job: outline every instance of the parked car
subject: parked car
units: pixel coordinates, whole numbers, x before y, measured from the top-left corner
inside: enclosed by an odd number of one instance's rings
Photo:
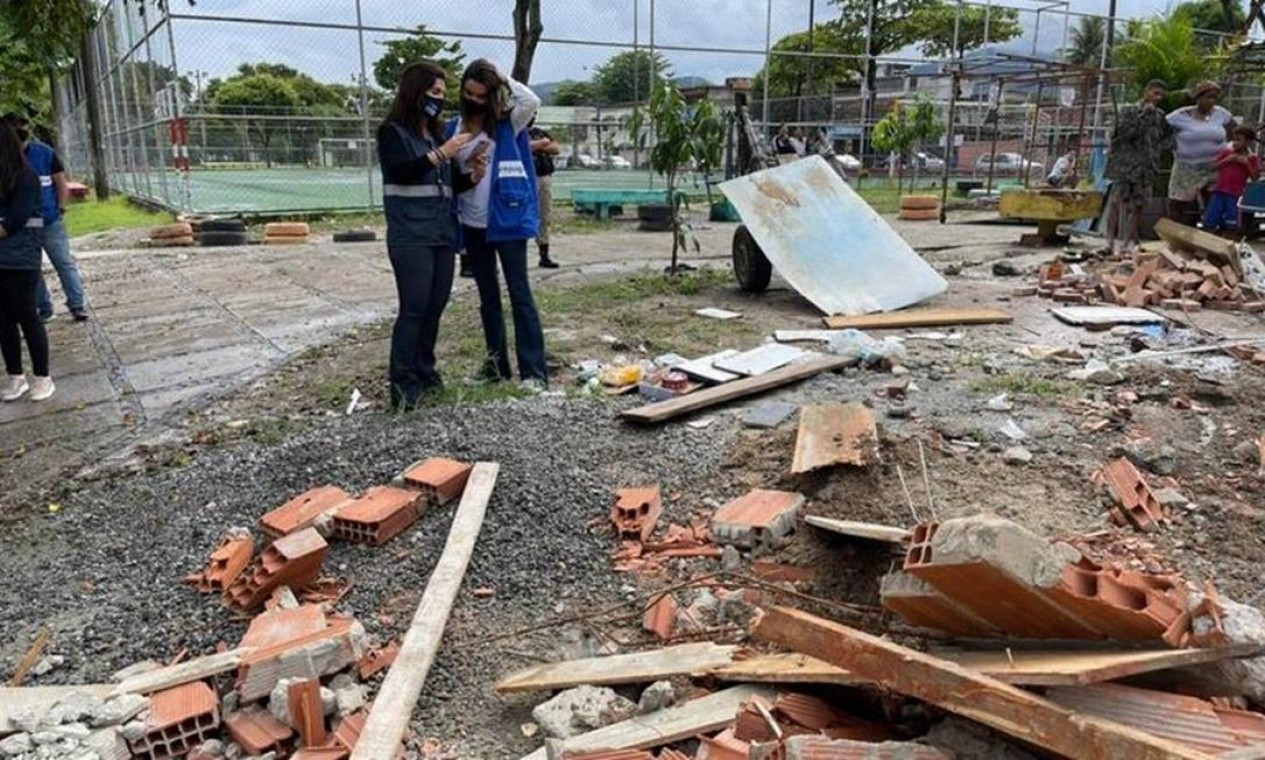
[[[995,159],[989,154],[981,155],[976,161],[974,172],[977,176],[988,175],[991,164],[993,176],[1021,176],[1025,173],[1036,176],[1044,174],[1044,168],[1042,164],[1030,161],[1019,154],[1006,152],[996,154]]]
[[[618,155],[610,155],[605,157],[604,161],[607,168],[616,169],[631,169],[632,167],[631,163],[623,157]]]
[[[835,155],[836,160],[840,163],[845,171],[850,174],[855,174],[860,172],[862,168],[862,162],[851,154],[844,153]]]
[[[599,162],[593,157],[587,154],[580,154],[575,157],[574,168],[589,169],[595,169],[600,168]]]
[[[936,156],[923,152],[914,153],[914,160],[921,171],[932,172],[942,172],[945,166],[944,160]]]

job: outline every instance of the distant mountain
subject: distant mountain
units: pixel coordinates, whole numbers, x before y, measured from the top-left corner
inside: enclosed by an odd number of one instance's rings
[[[711,82],[705,78],[693,76],[675,77],[672,81],[682,88],[689,88],[707,86],[711,86]]]

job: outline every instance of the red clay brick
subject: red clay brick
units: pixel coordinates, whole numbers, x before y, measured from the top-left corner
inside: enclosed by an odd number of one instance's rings
[[[358,669],[362,680],[367,680],[378,673],[390,667],[400,653],[400,641],[394,641],[384,647],[370,650],[358,663]]]
[[[772,708],[761,700],[756,698],[742,706],[738,713],[732,728],[735,738],[742,741],[751,742],[767,742],[776,741],[777,735],[773,727],[757,705],[757,701],[772,718]]]
[[[620,538],[634,540],[646,541],[653,532],[662,513],[662,505],[661,492],[658,486],[640,488],[625,488],[617,492],[616,502],[611,511],[610,517],[615,526]]]
[[[241,711],[228,715],[225,719],[225,725],[232,739],[250,755],[261,755],[271,751],[283,752],[294,734],[293,729],[278,720],[266,710],[256,707],[250,707]]]
[[[226,604],[244,611],[252,611],[260,608],[273,590],[284,584],[293,588],[301,588],[318,577],[328,545],[312,527],[279,539],[261,553],[224,593]]]
[[[237,687],[243,699],[249,701],[267,696],[280,678],[314,678],[341,670],[357,662],[364,653],[356,637],[364,633],[353,619],[337,616],[326,618],[319,607],[305,606],[292,610],[275,610],[258,616],[243,639],[242,645],[255,647],[254,651],[244,657],[238,671]],[[311,653],[320,649],[320,658]]]
[[[791,532],[806,498],[799,493],[757,489],[727,504],[715,513],[712,520],[712,530],[718,542],[750,547],[774,544]]]
[[[736,739],[732,729],[727,729],[713,738],[700,737],[700,751],[705,749],[708,760],[748,760],[750,753],[750,743]]]
[[[672,594],[661,594],[644,613],[643,625],[644,629],[653,633],[661,640],[668,640],[673,636],[675,629],[675,621],[678,605]]]
[[[211,556],[207,567],[198,573],[188,576],[185,580],[202,593],[221,593],[233,583],[250,562],[253,556],[255,545],[253,537],[246,536],[224,536]]]
[[[836,710],[829,704],[819,699],[798,693],[786,693],[778,697],[773,706],[774,714],[779,715],[796,724],[816,731],[820,731],[830,726],[846,722],[849,718],[845,713]]]
[[[407,485],[421,490],[428,505],[443,506],[462,495],[472,469],[472,465],[449,459],[430,458],[404,472],[403,479]]]
[[[327,735],[325,721],[320,694],[320,682],[314,678],[290,684],[288,689],[289,705],[293,722],[297,724],[303,747],[320,747],[327,743]]]
[[[299,750],[294,754],[290,756],[290,760],[346,760],[350,755],[350,751],[339,747],[323,747],[317,748],[307,747]]]
[[[752,566],[752,573],[760,579],[771,582],[809,583],[813,582],[816,576],[816,571],[812,568],[803,567],[766,560],[756,560]]]
[[[573,752],[569,751],[564,753],[564,760],[655,760],[654,755],[647,751],[634,749],[622,749],[620,750],[602,750],[590,752]]]
[[[333,519],[333,533],[337,538],[351,542],[381,545],[398,535],[420,518],[423,497],[416,491],[388,486],[377,486],[370,489],[362,496],[340,509]]]
[[[1095,477],[1107,486],[1121,506],[1125,517],[1138,529],[1144,531],[1154,530],[1159,523],[1167,523],[1168,519],[1140,472],[1128,459],[1122,458],[1106,464]]]
[[[214,691],[204,682],[198,681],[155,693],[150,698],[148,715],[145,721],[145,736],[137,742],[128,742],[133,756],[145,760],[160,760],[185,756],[195,747],[215,735],[220,724],[219,701]]]
[[[342,748],[349,752],[353,751],[368,718],[368,708],[352,714],[343,719],[334,729],[329,746]]]
[[[327,485],[311,489],[301,494],[263,516],[259,523],[264,533],[275,539],[312,526],[319,517],[351,499],[351,495],[337,486]]]

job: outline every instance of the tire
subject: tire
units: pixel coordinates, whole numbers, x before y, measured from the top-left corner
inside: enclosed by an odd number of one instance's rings
[[[333,242],[338,243],[373,242],[377,240],[376,231],[369,229],[362,230],[351,230],[336,232],[333,236]]]
[[[930,195],[905,195],[901,197],[900,208],[904,210],[938,210],[940,206],[940,201],[938,197]]]
[[[209,232],[220,233],[245,233],[247,228],[243,220],[237,219],[226,219],[210,219],[202,221],[199,227],[199,231],[203,233]]]
[[[639,223],[638,230],[646,232],[664,232],[671,231],[673,227],[672,220],[669,218],[661,220],[643,220]]]
[[[733,269],[741,290],[751,293],[758,293],[767,290],[772,274],[772,265],[745,225],[739,225],[735,231],[732,246]]]
[[[208,247],[231,246],[241,246],[249,244],[248,238],[244,231],[203,231],[198,237],[198,241],[201,246]]]
[[[936,209],[901,209],[898,216],[901,220],[916,221],[929,221],[934,220],[938,221],[940,217],[940,211],[937,207]]]
[[[268,237],[281,236],[306,236],[311,233],[308,223],[274,222],[265,225],[265,235]]]
[[[666,203],[655,203],[653,204],[642,204],[638,205],[638,219],[645,221],[661,221],[666,220],[670,221],[672,217],[672,207]]]
[[[164,225],[150,229],[149,237],[153,240],[180,238],[190,237],[193,233],[191,225],[184,223],[175,223],[177,224]]]

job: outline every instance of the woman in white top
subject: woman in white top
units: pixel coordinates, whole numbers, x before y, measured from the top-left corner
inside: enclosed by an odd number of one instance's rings
[[[1195,100],[1194,105],[1174,110],[1166,118],[1174,134],[1174,161],[1169,186],[1169,216],[1175,220],[1185,223],[1192,212],[1197,210],[1194,203],[1201,201],[1217,176],[1215,158],[1228,141],[1230,132],[1237,124],[1229,111],[1217,104],[1221,94],[1221,87],[1213,81],[1204,81],[1196,86],[1192,94]]]

